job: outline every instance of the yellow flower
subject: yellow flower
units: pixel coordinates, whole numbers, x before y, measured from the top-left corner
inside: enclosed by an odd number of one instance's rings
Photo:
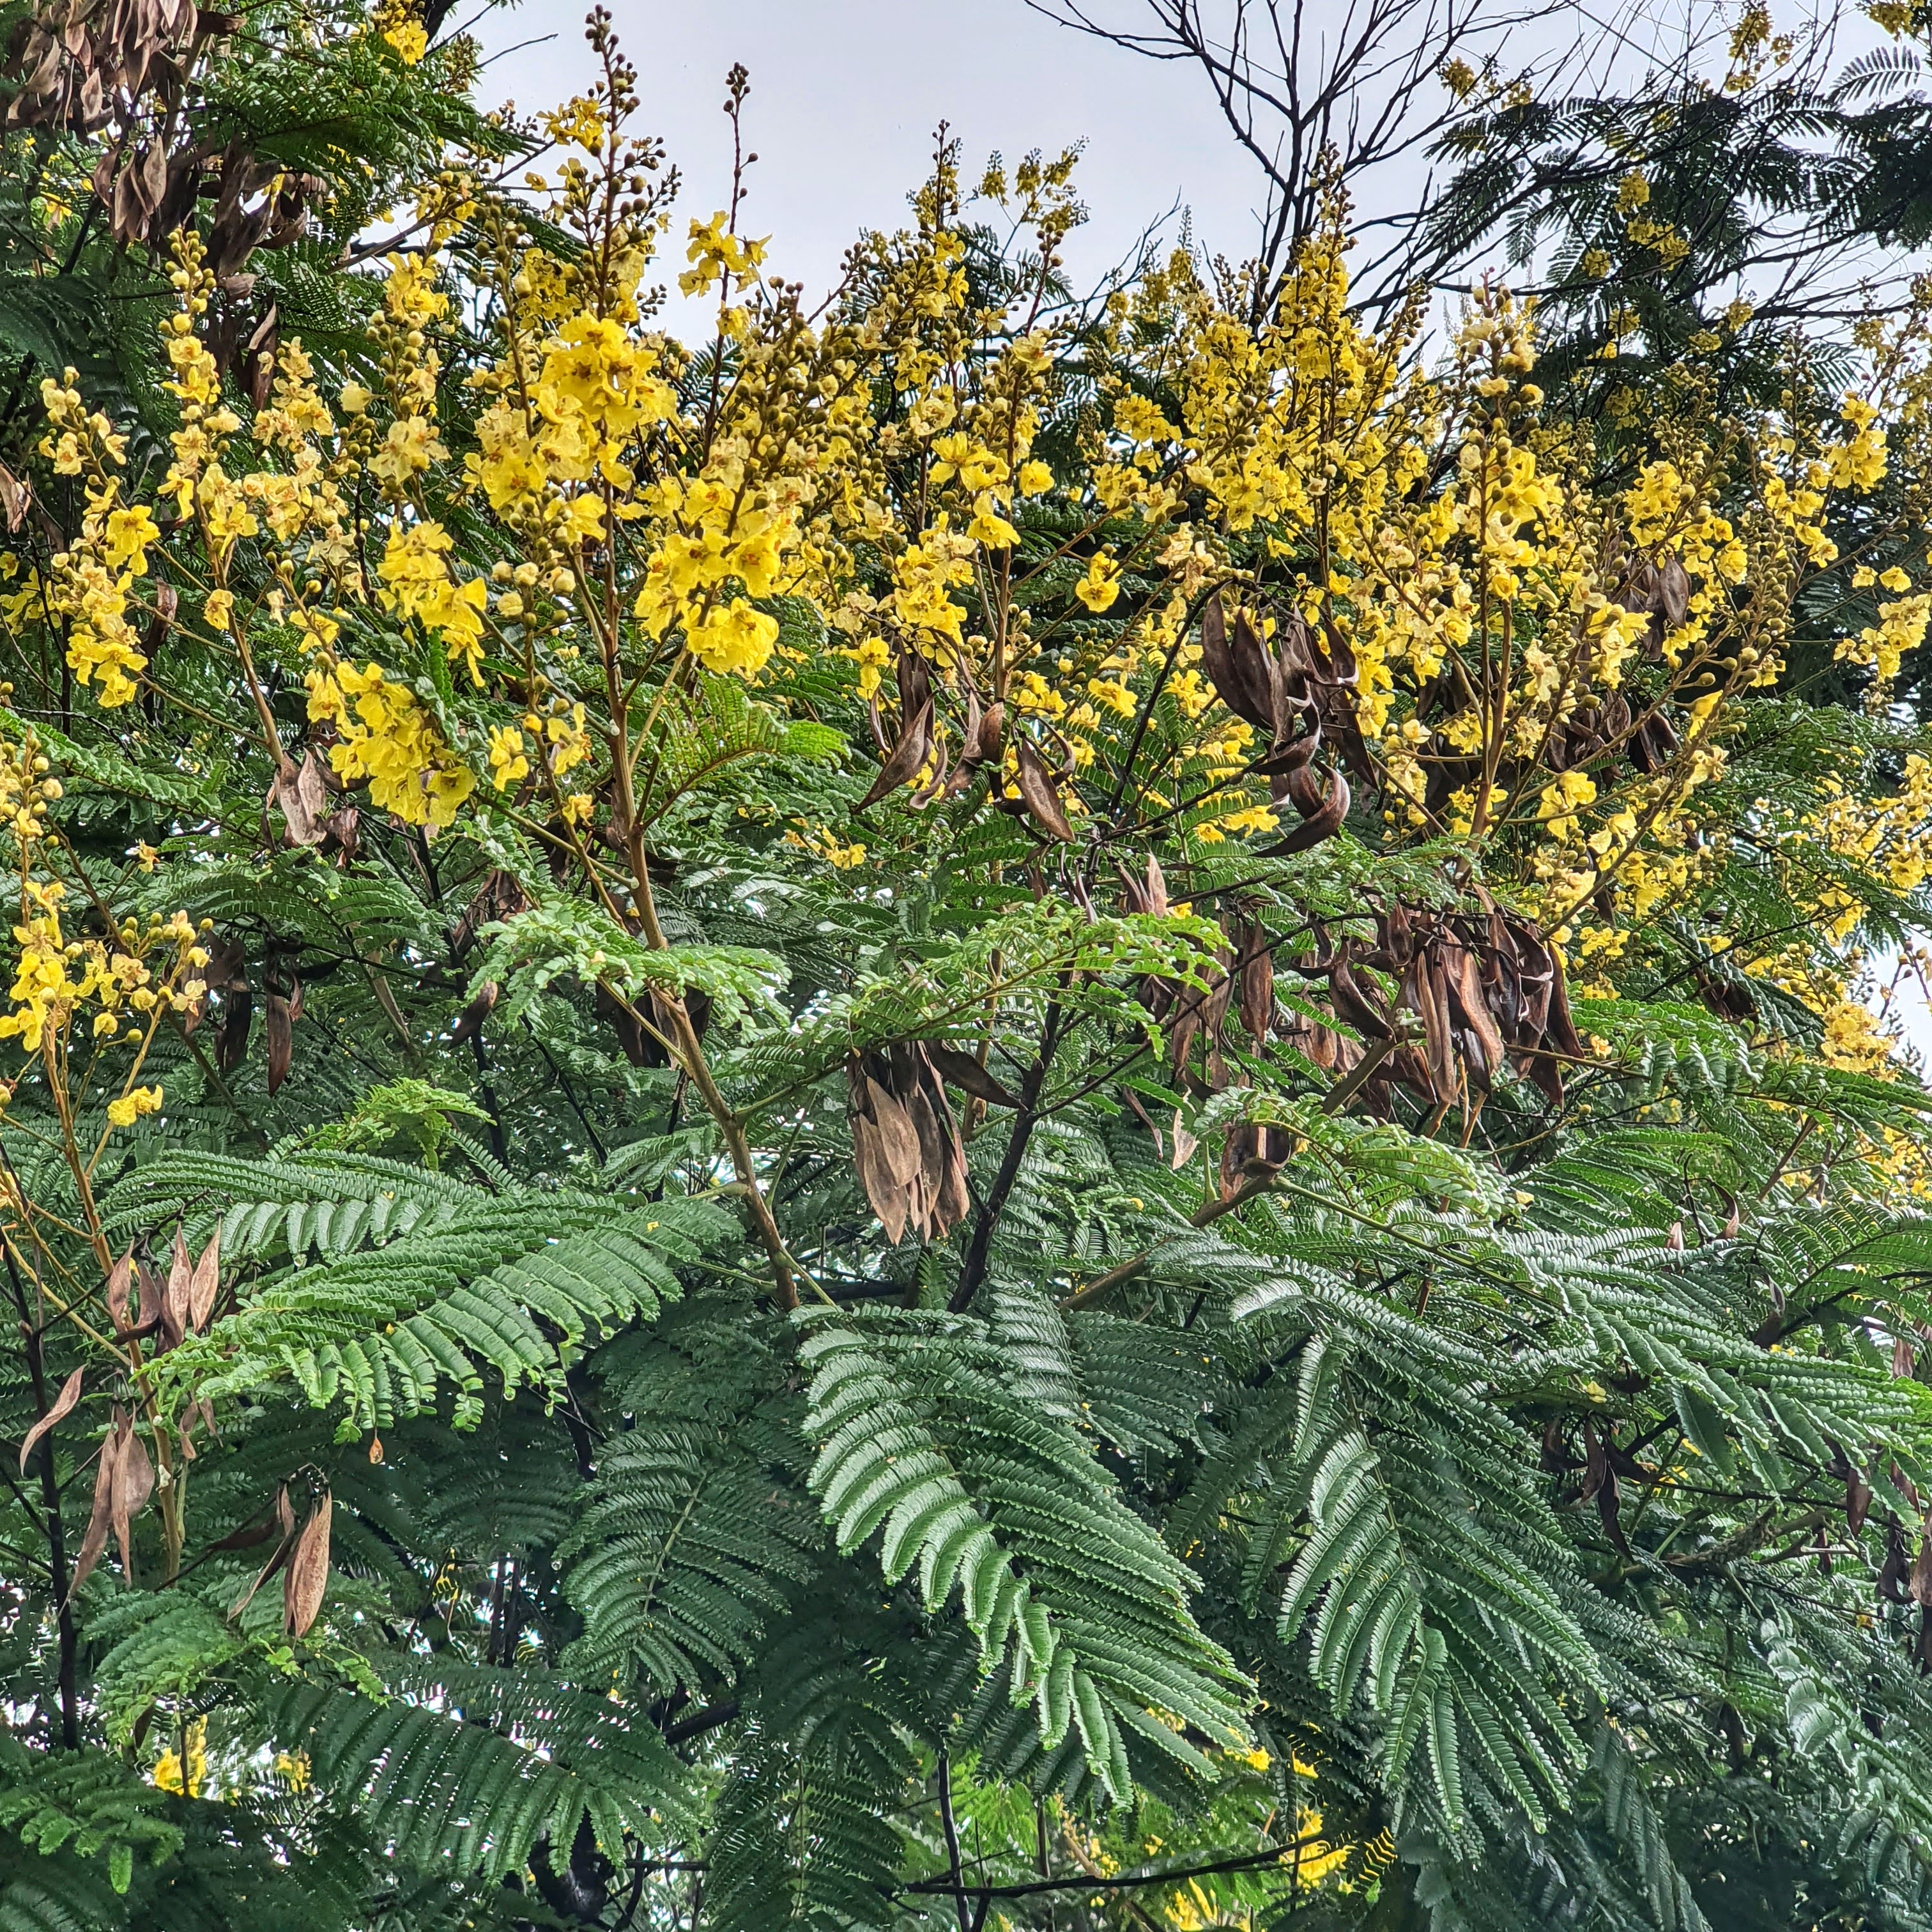
[[[752,274],[764,258],[768,240],[750,241],[727,232],[728,214],[720,210],[706,223],[691,220],[687,258],[694,266],[680,276],[680,288],[687,296],[704,293],[723,276],[743,278]]]
[[[494,786],[500,792],[527,775],[530,768],[523,733],[513,725],[491,728],[490,758]]]
[[[329,755],[333,770],[347,782],[368,780],[373,802],[407,823],[440,828],[453,822],[457,810],[474,789],[475,777],[440,737],[430,716],[407,687],[392,684],[373,662],[362,670],[346,661],[328,670],[312,669],[307,677],[310,721],[334,724],[339,736]]]
[[[130,1092],[109,1103],[106,1112],[110,1126],[123,1130],[133,1125],[137,1118],[159,1112],[164,1102],[164,1090],[160,1086],[134,1088]]]
[[[128,567],[136,576],[146,574],[148,546],[159,542],[161,534],[147,506],[142,504],[114,508],[106,518],[105,559],[111,568]]]
[[[764,667],[779,636],[778,620],[755,609],[745,598],[737,598],[723,608],[716,608],[687,634],[687,648],[698,662],[711,672],[752,677]]]
[[[1092,557],[1084,578],[1075,586],[1076,595],[1088,610],[1099,615],[1109,609],[1119,595],[1119,566],[1107,553],[1102,550]]]
[[[488,584],[480,578],[458,586],[451,580],[445,558],[452,548],[452,539],[439,524],[429,520],[391,535],[377,574],[385,585],[384,602],[405,617],[416,617],[427,629],[442,633],[450,659],[464,658],[473,682],[480,686],[482,614],[488,602]]]

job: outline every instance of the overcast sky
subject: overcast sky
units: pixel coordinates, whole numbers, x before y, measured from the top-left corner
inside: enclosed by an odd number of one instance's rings
[[[1244,254],[1254,238],[1258,176],[1234,148],[1202,81],[1191,68],[1150,61],[1055,26],[1016,0],[606,0],[638,74],[644,128],[663,137],[686,182],[674,232],[727,203],[731,159],[730,126],[721,110],[727,69],[741,60],[751,72],[747,142],[758,154],[742,227],[773,238],[772,269],[814,290],[831,280],[845,246],[862,228],[897,228],[907,218],[905,196],[926,176],[938,124],[951,123],[973,176],[995,149],[1013,162],[1034,147],[1052,153],[1082,139],[1088,145],[1078,179],[1093,218],[1068,251],[1078,280],[1095,278],[1132,247],[1142,227],[1180,201],[1192,206],[1200,238],[1229,254]],[[513,99],[526,112],[551,105],[587,87],[591,60],[573,0],[532,0],[485,19],[480,31],[493,56],[479,94]]]

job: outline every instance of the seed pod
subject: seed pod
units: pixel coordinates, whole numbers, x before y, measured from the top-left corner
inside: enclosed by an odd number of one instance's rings
[[[272,1096],[286,1078],[292,1063],[292,1034],[290,1001],[285,995],[271,992],[267,999],[266,1022],[267,1051],[267,1091]]]
[[[81,1391],[84,1370],[78,1366],[70,1373],[50,1409],[28,1430],[22,1442],[20,1458],[20,1472],[25,1474],[28,1456],[35,1444],[58,1425],[76,1406]]]
[[[276,1527],[280,1532],[277,1548],[266,1565],[233,1605],[228,1613],[231,1619],[239,1616],[265,1583],[287,1563],[296,1542],[293,1515],[286,1482],[278,1490],[276,1502]],[[266,1540],[250,1536],[249,1541]]]
[[[284,1579],[284,1634],[298,1639],[304,1636],[316,1619],[325,1594],[328,1580],[332,1504],[329,1493],[325,1490],[296,1539]]]
[[[1902,1604],[1907,1600],[1904,1586],[1908,1573],[1903,1532],[1895,1516],[1888,1521],[1886,1554],[1876,1585],[1880,1596],[1887,1601]]]
[[[935,1070],[944,1081],[990,1105],[1016,1109],[1020,1102],[974,1056],[939,1042],[927,1042],[924,1049]]]
[[[158,1334],[163,1325],[165,1297],[162,1284],[156,1271],[144,1259],[136,1262],[139,1292],[136,1334],[143,1335]]]
[[[286,843],[293,847],[313,847],[320,844],[322,836],[320,824],[328,796],[322,768],[314,749],[309,750],[298,767],[285,760],[271,785],[267,803],[281,812],[284,820]]]
[[[451,1031],[451,1045],[460,1046],[480,1034],[482,1026],[499,1000],[502,988],[494,980],[485,981],[463,1009]]]
[[[188,1330],[191,1312],[190,1292],[194,1269],[182,1229],[178,1226],[171,1253],[170,1270],[160,1309],[160,1347],[163,1351],[178,1345]]]
[[[1680,628],[1686,622],[1690,585],[1681,559],[1674,553],[1667,556],[1657,568],[1653,610],[1664,621],[1666,632]]]
[[[155,609],[143,637],[142,650],[152,660],[163,644],[172,624],[178,606],[178,594],[171,584],[162,583],[155,585],[153,596]]]
[[[1029,741],[1022,736],[1016,741],[1016,778],[1021,800],[1030,816],[1052,838],[1070,842],[1073,832],[1058,793]]]
[[[334,858],[340,866],[352,863],[359,852],[359,808],[353,805],[345,805],[331,814],[324,823],[320,850],[324,856]]]
[[[1276,721],[1274,693],[1278,681],[1262,641],[1245,612],[1237,612],[1231,634],[1218,590],[1203,608],[1201,622],[1203,666],[1224,706],[1261,731],[1270,746],[1274,742]]]
[[[1270,1030],[1274,1013],[1274,962],[1265,927],[1258,920],[1248,922],[1241,930],[1239,949],[1240,957],[1239,1009],[1244,1029],[1258,1045],[1266,1042]]]
[[[132,1575],[130,1526],[148,1498],[154,1486],[154,1471],[146,1448],[125,1412],[122,1413],[117,1429],[122,1442],[116,1462],[110,1508],[116,1540],[121,1553],[124,1574]]]
[[[1922,1532],[1918,1550],[1907,1584],[1907,1593],[1911,1600],[1923,1606],[1932,1606],[1932,1531]]]
[[[97,1473],[89,1518],[70,1578],[66,1601],[71,1604],[103,1552],[112,1519],[112,1504],[122,1444],[118,1423],[104,1439],[97,1462]]]
[[[134,1258],[132,1246],[110,1272],[104,1292],[112,1324],[117,1340],[129,1334],[129,1298],[134,1284]]]
[[[219,1287],[220,1225],[218,1221],[213,1234],[196,1264],[189,1292],[189,1319],[193,1333],[205,1333],[213,1311]]]
[[[990,762],[997,765],[1001,756],[1004,706],[997,701],[987,707],[971,740],[973,761],[976,764]]]
[[[905,718],[897,740],[873,783],[854,810],[855,814],[863,812],[893,791],[909,783],[922,768],[931,753],[933,706],[929,696],[922,706]]]
[[[0,464],[0,511],[4,511],[8,533],[19,530],[32,502],[32,488],[4,464]]]
[[[1305,816],[1303,823],[1263,851],[1263,856],[1287,856],[1312,848],[1339,830],[1346,818],[1352,802],[1349,786],[1339,770],[1330,773],[1322,800],[1314,812]],[[1298,772],[1290,774],[1289,783],[1292,797],[1295,780],[1307,774]]]

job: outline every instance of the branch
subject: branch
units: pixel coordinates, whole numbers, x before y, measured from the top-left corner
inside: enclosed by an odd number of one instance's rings
[[[1191,1879],[1281,1862],[1322,1842],[1319,1834],[1313,1834],[1294,1842],[1256,1852],[1234,1856],[1192,1866],[1104,1876],[1083,1876],[974,1888],[977,1897],[985,1899],[1019,1898],[1056,1892],[1108,1892],[1180,1882]],[[941,1874],[908,1883],[902,1889],[908,1894],[950,1893],[955,1887],[950,1874]]]

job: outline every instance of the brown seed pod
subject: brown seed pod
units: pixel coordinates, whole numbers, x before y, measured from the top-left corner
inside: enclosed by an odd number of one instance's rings
[[[266,1034],[267,1047],[266,1090],[272,1096],[286,1079],[292,1064],[292,1030],[289,999],[279,993],[270,993],[266,1002]]]
[[[212,1316],[219,1288],[220,1228],[218,1221],[211,1238],[196,1264],[189,1290],[189,1324],[193,1333],[205,1333]]]
[[[1052,838],[1065,842],[1072,838],[1072,830],[1058,794],[1030,742],[1022,736],[1016,742],[1016,781],[1020,797],[1028,815]]]
[[[178,1345],[189,1330],[191,1317],[191,1287],[194,1268],[181,1228],[178,1226],[170,1256],[170,1272],[164,1292],[160,1310],[160,1347],[164,1350]]]
[[[152,1464],[146,1446],[130,1417],[122,1412],[116,1425],[121,1444],[116,1462],[110,1510],[116,1540],[125,1574],[132,1574],[130,1530],[133,1519],[138,1515],[152,1492],[154,1479]]]
[[[322,766],[314,749],[309,750],[299,766],[285,761],[272,784],[267,803],[283,813],[286,842],[292,848],[312,848],[320,844],[323,836],[322,823],[328,796]]]
[[[28,1456],[33,1448],[74,1410],[80,1396],[84,1370],[78,1366],[70,1373],[48,1411],[29,1428],[23,1438],[20,1457],[20,1468],[24,1475]]]
[[[332,1502],[329,1492],[325,1489],[297,1538],[287,1563],[284,1582],[284,1633],[297,1639],[304,1636],[316,1620],[326,1589],[328,1570]]]
[[[465,1006],[452,1028],[450,1036],[452,1046],[460,1046],[480,1034],[483,1025],[500,998],[501,988],[496,980],[486,980]],[[632,1020],[631,1025],[635,1029],[637,1023]]]
[[[1021,1102],[974,1056],[939,1042],[926,1042],[924,1049],[934,1069],[945,1082],[991,1105],[1016,1109]]]
[[[908,784],[926,764],[932,749],[932,704],[929,698],[922,707],[905,720],[892,747],[872,786],[854,809],[855,815],[866,810],[893,791]]]
[[[112,1505],[122,1445],[118,1424],[104,1437],[97,1462],[97,1472],[90,1515],[70,1577],[67,1601],[73,1602],[104,1550],[112,1518]]]

